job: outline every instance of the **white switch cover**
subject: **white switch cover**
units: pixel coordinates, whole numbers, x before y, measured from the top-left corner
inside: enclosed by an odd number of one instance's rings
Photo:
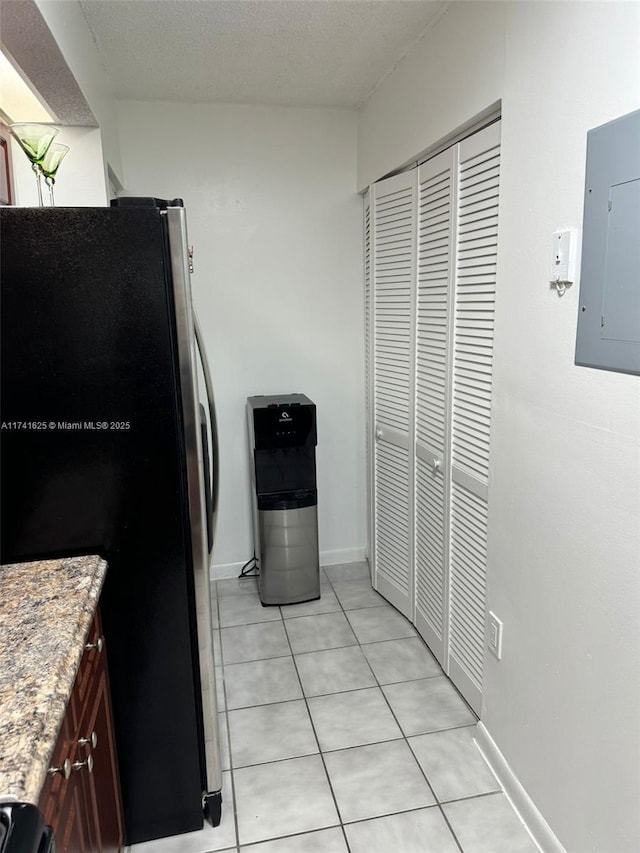
[[[550,282],[555,283],[568,284],[573,283],[576,279],[578,240],[578,233],[576,229],[570,229],[553,232],[553,249]]]
[[[489,613],[489,629],[488,646],[490,650],[499,661],[502,656],[502,638],[503,624],[491,610]]]

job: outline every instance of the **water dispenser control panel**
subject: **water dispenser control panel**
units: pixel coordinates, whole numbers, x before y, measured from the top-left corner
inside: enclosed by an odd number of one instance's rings
[[[316,408],[310,399],[302,394],[290,394],[292,395],[256,396],[247,399],[251,411],[254,442],[253,446],[257,450],[275,449],[276,448],[315,447],[317,443],[316,416]]]

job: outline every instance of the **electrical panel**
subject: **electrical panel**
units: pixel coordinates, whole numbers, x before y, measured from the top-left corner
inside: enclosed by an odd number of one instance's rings
[[[587,149],[580,291],[575,363],[579,365],[640,375],[640,109],[590,131],[587,136]]]

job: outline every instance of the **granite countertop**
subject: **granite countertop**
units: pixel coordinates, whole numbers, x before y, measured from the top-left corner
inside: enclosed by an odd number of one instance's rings
[[[107,567],[105,561],[96,555],[0,566],[0,795],[13,795],[18,799],[37,803],[74,681],[99,597]]]

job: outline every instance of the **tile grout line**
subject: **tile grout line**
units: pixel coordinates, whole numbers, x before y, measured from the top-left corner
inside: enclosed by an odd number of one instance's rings
[[[347,613],[334,587],[334,583],[359,582],[368,583],[368,588],[373,589],[369,578],[360,578],[344,579],[336,581],[331,581],[326,573],[324,574],[327,579],[324,583],[332,587],[332,591],[335,596],[339,606],[337,610],[326,611],[316,614],[305,614],[301,616],[290,616],[289,619],[307,618],[308,616],[325,615],[332,613],[340,612]],[[259,620],[255,622],[244,622],[232,625],[224,625],[220,624],[220,630],[243,627],[255,624],[264,624],[270,622],[278,623],[278,619],[270,620]],[[395,612],[399,612],[384,598],[382,603],[373,605],[369,604],[349,608],[349,610],[356,610],[371,609],[375,607],[391,607]],[[235,598],[241,596],[245,596],[260,595],[257,591],[228,593],[220,597],[224,599]],[[282,606],[276,605],[280,608],[282,621],[288,621],[282,612]],[[285,606],[296,606],[294,605],[282,605]],[[378,595],[377,591],[373,590]]]
[[[279,619],[269,620],[269,622],[259,623],[250,623],[240,626],[228,626],[231,627],[246,627],[252,624],[267,624],[271,623],[276,624],[279,622],[283,624],[285,636],[290,649],[290,655],[280,657],[290,657],[295,669],[302,696],[310,723],[318,749],[318,753],[312,753],[320,756],[336,810],[336,814],[347,846],[347,851],[350,850],[345,834],[335,796],[324,760],[315,728],[308,705],[307,698],[304,691],[286,627],[286,621],[283,616],[281,607],[278,605],[279,613]],[[237,806],[235,796],[234,771],[232,750],[230,742],[231,740],[231,731],[228,716],[230,710],[241,710],[239,709],[229,709],[226,699],[226,682],[223,678],[224,689],[225,693],[225,712],[227,720],[227,732],[229,744],[230,766],[234,795],[234,813],[236,828],[236,848],[239,853],[240,847],[240,841],[239,828],[237,816]],[[314,830],[307,830],[302,833],[294,833],[289,835],[301,835],[311,831],[318,831],[322,829],[336,828],[336,824],[332,827],[321,827]],[[271,704],[279,704],[279,702],[272,702],[259,705],[245,706],[248,708],[256,708]],[[270,840],[277,840],[277,838],[286,838],[290,836],[285,835],[272,839],[263,839],[259,842],[250,842],[252,844]],[[262,766],[269,763],[278,763],[276,762],[264,762],[261,764],[247,766]],[[301,701],[299,699],[292,699],[283,701],[287,702]],[[224,656],[222,650],[222,636],[221,639],[221,660]],[[289,759],[279,759],[278,761],[291,760]],[[223,665],[223,676],[224,678],[224,662]],[[309,757],[307,756],[295,756],[298,757]],[[274,658],[266,658],[269,660]],[[222,629],[220,626],[220,633]]]
[[[215,600],[218,617],[218,630],[220,637],[220,654],[222,681],[222,687],[224,699],[224,710],[226,726],[227,746],[229,757],[229,767],[230,779],[233,803],[233,814],[236,842],[235,847],[236,853],[240,853],[240,846],[236,796],[234,770],[232,756],[231,737],[228,701],[226,686],[224,656],[222,637],[221,618],[217,586],[216,580],[216,596]],[[215,677],[215,660],[214,662],[214,679]]]
[[[495,791],[486,792],[468,797],[462,797],[451,800],[440,801],[430,783],[427,775],[417,758],[409,742],[409,735],[406,735],[395,714],[384,691],[383,687],[398,684],[438,677],[448,678],[440,666],[439,674],[418,679],[408,679],[383,685],[378,679],[364,651],[363,646],[406,639],[411,639],[415,637],[421,641],[427,651],[432,655],[431,651],[419,634],[415,632],[408,637],[390,638],[363,643],[359,640],[349,619],[348,612],[366,609],[375,609],[375,607],[385,605],[368,605],[346,609],[334,587],[334,583],[340,583],[340,580],[333,582],[325,572],[326,582],[335,596],[339,606],[338,610],[327,611],[316,614],[306,614],[300,617],[292,616],[288,619],[284,615],[280,606],[279,619],[275,619],[264,622],[251,622],[240,625],[225,626],[225,628],[242,627],[248,627],[255,624],[283,624],[291,656],[302,692],[302,695],[318,748],[318,754],[320,755],[336,809],[347,848],[350,849],[345,830],[345,825],[340,815],[340,811],[324,758],[324,753],[336,752],[341,750],[322,750],[310,710],[307,696],[303,688],[296,660],[296,655],[312,654],[316,652],[331,651],[343,648],[351,648],[358,647],[366,661],[375,682],[375,686],[379,689],[392,716],[397,725],[400,732],[400,737],[389,740],[374,742],[381,743],[393,742],[404,740],[424,779],[435,800],[433,805],[437,806],[458,848],[462,851],[462,847],[442,807],[445,804],[482,798],[503,792],[501,788]],[[333,614],[334,613],[342,613],[354,635],[356,641],[353,645],[332,647],[325,649],[317,649],[304,652],[294,653],[286,623],[292,620]],[[387,815],[376,815],[356,821],[349,821],[350,824],[362,823],[378,819],[382,817],[390,817],[396,814],[401,814],[426,808],[424,805],[420,807],[392,812]],[[225,712],[227,719],[232,785],[233,785],[233,774],[234,769],[230,741],[231,736],[228,715],[230,710],[225,700]],[[433,734],[468,727],[469,724],[461,724],[418,734]],[[233,786],[235,813],[237,847],[238,851],[240,847],[239,829],[237,821],[237,807],[235,803],[235,786]],[[318,695],[323,696],[337,695],[348,692],[358,692],[372,687],[363,687],[350,690]],[[314,830],[308,830],[304,832],[280,836],[277,838],[285,838],[297,835],[303,835],[307,832],[319,831],[331,827],[321,827]],[[358,580],[368,581],[368,588],[373,588],[369,578],[354,578],[342,579],[343,582]],[[277,655],[269,658],[258,658],[255,662],[287,657],[290,655]],[[246,767],[259,766],[269,763],[277,763],[288,759],[278,759],[274,762],[264,762],[253,765],[245,765]],[[222,627],[220,624],[219,629],[221,636],[221,658],[223,658],[222,647]],[[260,705],[242,706],[249,708],[256,708]],[[398,612],[392,605],[385,601],[384,603]],[[299,701],[299,699],[290,699],[283,702]],[[407,623],[411,625],[404,615],[400,614]],[[255,661],[240,661],[237,663],[249,663]],[[262,706],[279,703],[261,703]],[[344,747],[340,749],[349,749],[358,747]],[[224,688],[226,698],[226,682]],[[228,664],[229,667],[236,664]],[[237,593],[243,595],[248,593]]]
[[[448,820],[436,795],[435,791],[429,781],[426,774],[417,759],[409,743],[408,738],[399,722],[381,685],[376,675],[370,662],[362,648],[362,644],[359,639],[348,616],[348,612],[343,608],[343,612],[356,638],[359,649],[365,660],[378,687],[401,734],[403,739],[407,746],[416,764],[435,800],[435,804],[439,810],[456,844],[462,853],[464,853],[461,845]],[[336,592],[336,596],[342,608],[342,604]],[[425,646],[430,653],[433,654],[425,642]],[[370,579],[369,580],[370,587],[374,589]],[[445,676],[444,672],[440,666],[441,673]],[[390,815],[376,816],[379,817],[392,816]],[[386,642],[386,639],[379,642]],[[423,806],[424,808],[433,806]],[[400,812],[394,812],[393,814],[397,814]],[[376,818],[368,818],[371,820]],[[406,617],[403,616],[407,622]]]
[[[392,716],[402,735],[402,737],[427,785],[435,801],[437,807],[446,824],[450,831],[455,843],[459,848],[462,853],[464,853],[462,846],[453,829],[427,776],[410,745],[408,738],[398,720],[368,658],[365,653],[354,629],[348,617],[346,609],[344,611],[345,615],[358,641],[358,646],[362,654],[383,697]],[[425,647],[433,654],[429,648],[425,642]],[[443,675],[445,674],[440,665],[440,669]],[[373,586],[370,580],[372,590]],[[408,621],[406,617],[402,616]]]
[[[383,686],[377,677],[365,653],[362,649],[363,645],[373,645],[377,642],[392,642],[397,640],[410,639],[416,638],[421,640],[431,655],[433,654],[429,648],[421,639],[417,633],[413,634],[408,637],[387,638],[383,640],[377,640],[372,643],[361,643],[349,619],[349,613],[353,610],[360,610],[373,609],[387,605],[391,607],[395,612],[399,612],[385,600],[384,604],[380,605],[368,605],[346,609],[334,587],[334,583],[358,581],[362,580],[364,586],[366,584],[368,589],[373,589],[370,580],[366,578],[356,578],[339,581],[332,581],[325,572],[327,581],[333,592],[339,605],[340,609],[317,614],[307,614],[303,616],[285,619],[280,606],[280,614],[291,653],[291,657],[296,669],[296,674],[301,687],[307,710],[318,746],[320,756],[324,756],[324,752],[338,752],[342,749],[352,749],[357,747],[343,747],[337,750],[322,750],[309,707],[300,676],[296,660],[296,655],[312,654],[323,651],[333,651],[343,648],[359,648],[365,660],[377,687],[380,691],[400,733],[400,737],[381,741],[375,741],[374,744],[360,744],[360,746],[366,746],[381,743],[390,743],[403,739],[427,784],[432,794],[435,801],[433,805],[441,805],[425,773],[417,759],[408,740],[409,736],[406,735],[395,714],[384,691]],[[289,633],[287,630],[287,623],[296,619],[305,619],[332,614],[333,613],[340,613],[344,615],[355,638],[355,643],[348,646],[336,646],[323,649],[314,649],[302,652],[294,652]],[[333,693],[319,694],[321,696],[333,696],[343,693],[347,693],[356,692],[360,690],[370,690],[372,687],[363,687],[352,690],[338,691]],[[432,676],[426,676],[420,679],[408,679],[408,681],[426,680],[429,678],[447,677],[440,666],[440,673]],[[431,734],[437,731],[448,731],[455,728],[464,728],[464,726],[452,726],[442,729],[434,730],[434,732],[427,732],[424,734]],[[264,660],[273,660],[278,657],[287,657],[287,655],[278,655],[273,658],[264,658]],[[247,623],[250,624],[269,624],[267,623]],[[326,772],[326,765],[323,757],[323,763]],[[277,759],[281,762],[289,759]],[[254,765],[244,765],[247,766],[261,766],[258,764]],[[407,682],[390,682],[399,684]],[[261,706],[245,706],[248,708]],[[280,704],[275,702],[265,704]],[[279,620],[270,620],[275,623]],[[245,664],[253,661],[244,661]],[[297,700],[284,700],[287,701],[299,701]],[[329,778],[328,770],[327,772],[327,778]],[[400,614],[407,621],[406,617]],[[386,815],[381,815],[378,817],[383,817]],[[397,812],[393,812],[389,814],[394,814]],[[373,818],[367,818],[368,821]]]
[[[362,644],[358,642],[360,650],[367,663],[378,688],[396,724],[407,747],[426,783],[435,801],[431,806],[422,806],[422,808],[437,806],[442,814],[439,801],[433,788],[426,774],[417,759],[409,743],[408,738],[395,713],[371,664],[365,653],[362,649]],[[464,852],[444,815],[444,819],[461,851]],[[396,814],[399,812],[395,812],[391,814]]]
[[[227,709],[232,712],[279,704],[284,704],[301,700],[300,699],[281,699],[273,701],[263,702],[252,705],[244,705]],[[339,690],[326,693],[310,694],[308,698],[319,698],[359,692],[371,689],[377,685],[370,685],[365,687],[350,688],[345,690]],[[410,735],[407,737],[414,737],[433,734],[469,727],[470,723],[464,723],[431,730],[424,732],[418,732],[414,735]],[[389,686],[395,686],[401,684],[406,684],[421,680],[428,680],[428,678],[437,678],[443,676],[432,676],[422,679],[411,679],[401,682],[394,682],[378,686],[382,688]],[[258,659],[254,661],[247,661],[242,663],[260,663],[264,661],[281,660],[292,656],[292,654],[275,658]],[[336,651],[340,649],[325,649],[318,652],[329,651],[327,652]],[[302,654],[315,654],[315,652],[310,652]],[[324,750],[328,752],[338,751],[336,750]],[[352,646],[343,648],[356,648]],[[294,653],[293,658],[297,657]],[[232,667],[237,664],[231,664]]]
[[[329,753],[382,743],[390,743],[404,740],[410,751],[435,800],[433,805],[437,806],[459,849],[462,850],[462,846],[455,833],[443,809],[443,805],[459,802],[490,797],[496,794],[505,794],[500,785],[497,790],[484,792],[467,797],[461,797],[449,800],[440,801],[417,757],[409,742],[409,736],[405,733],[394,712],[384,691],[384,687],[442,676],[447,677],[440,666],[440,674],[420,678],[382,684],[376,675],[363,647],[380,643],[401,641],[415,637],[421,641],[427,651],[431,652],[429,648],[419,634],[415,633],[408,637],[402,637],[379,640],[367,643],[361,643],[357,636],[348,616],[349,612],[365,609],[375,609],[376,605],[360,607],[354,607],[347,610],[335,591],[334,583],[357,581],[368,582],[369,588],[373,588],[369,578],[356,578],[340,579],[334,582],[325,574],[326,582],[335,596],[340,609],[317,614],[306,614],[300,617],[295,616],[286,619],[282,611],[282,606],[278,606],[279,614],[278,618],[261,622],[250,622],[239,625],[225,626],[225,628],[244,628],[253,625],[282,624],[290,651],[290,655],[278,655],[267,658],[259,658],[254,661],[237,661],[238,664],[285,658],[290,656],[293,662],[307,713],[318,749],[318,753],[312,753],[320,756],[335,806],[340,826],[348,852],[350,849],[345,826],[369,822],[382,818],[421,810],[433,806],[402,809],[382,815],[376,815],[349,822],[345,824],[341,817],[336,797],[324,757],[325,753]],[[332,613],[342,613],[355,636],[355,644],[324,649],[318,649],[298,653],[298,655],[312,654],[316,652],[329,651],[346,648],[358,648],[366,661],[375,683],[375,687],[382,693],[386,704],[400,732],[400,737],[380,741],[376,741],[372,744],[361,744],[354,746],[342,747],[336,750],[322,750],[317,732],[309,706],[308,699],[303,687],[296,659],[287,628],[287,623],[296,619],[334,614]],[[216,627],[220,640],[219,647],[224,703],[224,712],[227,728],[227,745],[229,756],[229,769],[233,802],[233,815],[236,841],[234,846],[221,848],[219,853],[228,853],[233,850],[240,853],[241,845],[239,831],[238,814],[234,774],[236,769],[244,769],[234,767],[231,743],[231,730],[229,718],[230,711],[240,709],[230,709],[228,705],[225,672],[226,667],[237,665],[235,663],[225,664],[222,640],[223,627],[220,623],[220,598],[217,593],[217,581],[213,581],[216,590],[215,605],[218,618],[218,623]],[[304,835],[310,832],[316,832],[339,827],[334,825],[330,827],[321,827],[297,833],[289,833],[284,835],[249,843],[250,847],[269,841]],[[463,728],[467,728],[470,724],[461,724],[427,732],[422,732],[410,736],[426,735]],[[358,692],[372,689],[373,685],[334,693],[318,694],[318,697],[325,696],[339,695],[343,693]],[[245,765],[242,767],[256,767],[291,759],[276,759],[276,761],[262,762],[252,765]],[[258,705],[243,706],[243,708],[256,708],[278,703],[269,702]],[[299,699],[282,700],[283,704],[301,700]],[[245,591],[234,595],[248,595]],[[228,599],[233,594],[221,596]],[[307,755],[292,757],[311,757]],[[410,624],[406,617],[400,614]]]
[[[299,683],[308,717],[318,748],[318,752],[324,771],[334,804],[339,823],[348,853],[351,849],[347,837],[337,799],[326,764],[316,729],[310,709],[307,696],[304,689],[291,643],[289,635],[286,629],[286,621],[281,611],[281,615],[284,628],[291,651],[291,656]]]

